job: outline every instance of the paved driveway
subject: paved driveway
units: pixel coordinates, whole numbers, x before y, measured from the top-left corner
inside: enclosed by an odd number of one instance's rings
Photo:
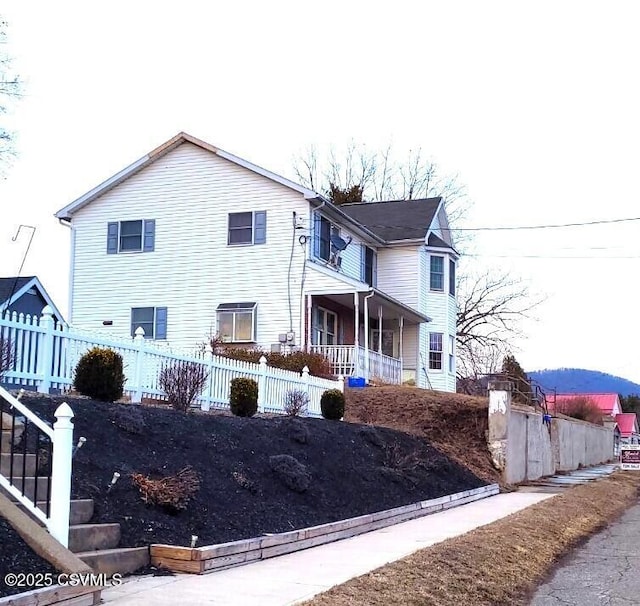
[[[635,505],[624,514],[621,519],[594,536],[583,546],[575,550],[558,568],[548,582],[540,587],[529,604],[533,606],[621,606],[640,605],[640,505]]]

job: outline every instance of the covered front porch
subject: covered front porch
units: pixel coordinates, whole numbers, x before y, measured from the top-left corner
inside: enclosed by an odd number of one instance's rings
[[[366,382],[373,380],[394,384],[401,384],[404,377],[404,361],[408,352],[415,354],[415,338],[418,324],[428,321],[427,317],[380,291],[374,289],[364,292],[308,292],[305,297],[305,350],[323,354],[332,364],[334,374],[364,378]]]

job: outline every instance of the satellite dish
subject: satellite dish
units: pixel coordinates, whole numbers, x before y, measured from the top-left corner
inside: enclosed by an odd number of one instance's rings
[[[339,236],[334,234],[335,235],[331,235],[330,240],[332,246],[335,251],[340,252],[344,250],[352,240],[346,241]]]

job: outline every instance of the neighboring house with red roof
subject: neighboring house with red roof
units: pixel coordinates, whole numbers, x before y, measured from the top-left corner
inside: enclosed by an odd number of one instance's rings
[[[608,416],[614,418],[619,414],[623,413],[619,398],[618,393],[573,393],[571,394],[556,394],[555,403],[549,403],[550,411],[561,410],[564,403],[568,403],[572,400],[587,398],[596,404],[604,416]]]
[[[640,432],[637,417],[635,413],[631,412],[629,413],[623,413],[617,414],[615,418],[619,428],[620,429],[621,443],[626,444],[640,444]]]

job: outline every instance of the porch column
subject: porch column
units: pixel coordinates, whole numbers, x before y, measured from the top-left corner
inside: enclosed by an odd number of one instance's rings
[[[306,320],[307,324],[305,332],[306,340],[306,350],[308,353],[311,349],[312,337],[312,297],[309,293],[306,297]]]
[[[403,335],[404,319],[402,315],[399,318],[399,348],[400,370],[400,379],[402,384],[403,378]]]
[[[382,352],[382,328],[383,328],[382,324],[383,320],[382,311],[382,306],[379,306],[378,315],[378,331],[379,335],[378,340],[378,352],[381,356]]]
[[[364,296],[364,336],[365,344],[364,342],[365,368],[365,380],[368,384],[370,371],[369,342],[369,316],[368,299],[374,295],[373,291],[368,294]]]
[[[353,355],[354,375],[358,377],[360,365],[359,352],[359,293],[354,291],[354,350]]]

